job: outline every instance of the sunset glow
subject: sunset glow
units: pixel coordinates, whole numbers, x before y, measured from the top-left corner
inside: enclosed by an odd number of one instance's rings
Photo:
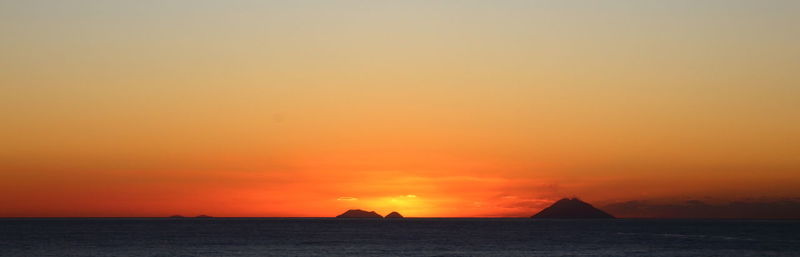
[[[629,201],[669,203],[699,200],[712,204],[734,201],[769,201],[800,198],[800,66],[799,1],[778,1],[763,6],[754,1],[616,1],[601,6],[589,1],[423,1],[236,1],[52,1],[2,1],[0,10],[0,160],[0,217],[158,217],[205,214],[222,217],[332,217],[349,209],[373,210],[383,215],[396,210],[408,217],[528,217],[562,197],[578,196],[600,206]]]

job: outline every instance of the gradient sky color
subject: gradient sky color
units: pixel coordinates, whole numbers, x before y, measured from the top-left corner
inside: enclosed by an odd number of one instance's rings
[[[634,200],[653,201],[779,199],[800,197],[800,15],[800,1],[111,1],[4,1],[0,1],[0,207],[0,216],[155,216],[207,214],[217,216],[333,216],[353,207],[385,213],[397,210],[406,216],[529,216],[560,197],[578,196],[597,204]]]

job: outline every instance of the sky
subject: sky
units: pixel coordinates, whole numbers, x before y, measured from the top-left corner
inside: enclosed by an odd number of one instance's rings
[[[576,196],[597,206],[607,206],[624,216],[671,216],[668,206],[700,202],[721,207],[744,202],[760,207],[776,202],[800,204],[800,17],[799,1],[243,1],[84,1],[0,0],[0,207],[0,217],[157,217],[177,214],[246,217],[330,217],[354,208],[414,217],[528,217],[559,198]],[[659,206],[644,214],[625,209],[645,203]]]

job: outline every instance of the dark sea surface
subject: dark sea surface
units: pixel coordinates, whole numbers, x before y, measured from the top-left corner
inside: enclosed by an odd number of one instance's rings
[[[376,256],[800,256],[800,221],[780,220],[657,220],[635,219],[600,220],[537,220],[520,218],[498,219],[459,219],[451,218],[389,220],[314,218],[215,218],[211,219],[78,218],[74,219],[0,219],[0,257],[74,256]]]

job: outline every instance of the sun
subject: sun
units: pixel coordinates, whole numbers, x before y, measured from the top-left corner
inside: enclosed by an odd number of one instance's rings
[[[427,200],[423,197],[418,196],[414,194],[407,194],[405,195],[399,195],[387,196],[364,199],[360,199],[364,208],[368,208],[374,210],[383,215],[385,215],[394,211],[398,212],[407,217],[417,217],[426,215],[430,213],[430,205]]]

